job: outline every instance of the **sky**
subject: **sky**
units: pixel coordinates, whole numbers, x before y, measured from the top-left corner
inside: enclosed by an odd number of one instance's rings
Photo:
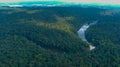
[[[107,4],[120,5],[120,0],[0,0],[0,2],[15,2],[28,1],[56,1],[65,2],[69,2],[80,3],[89,4],[93,3],[102,4]]]

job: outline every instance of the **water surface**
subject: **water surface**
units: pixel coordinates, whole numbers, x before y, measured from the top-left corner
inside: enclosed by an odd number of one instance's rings
[[[78,31],[78,34],[81,39],[89,44],[89,46],[90,50],[96,49],[95,48],[95,46],[94,46],[90,43],[88,41],[86,38],[86,37],[85,33],[87,29],[91,26],[96,24],[98,21],[93,21],[93,22],[89,24],[87,23],[82,26]]]

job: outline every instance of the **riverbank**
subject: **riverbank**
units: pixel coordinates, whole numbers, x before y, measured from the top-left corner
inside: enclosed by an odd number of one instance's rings
[[[86,37],[85,33],[87,29],[91,26],[96,24],[98,21],[95,21],[89,24],[88,23],[83,25],[78,31],[78,34],[81,39],[89,44],[89,50],[92,50],[96,48],[95,46],[91,45],[91,42],[90,44],[86,38]]]

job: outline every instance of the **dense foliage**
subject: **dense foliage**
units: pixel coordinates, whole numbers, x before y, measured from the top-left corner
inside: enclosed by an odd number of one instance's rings
[[[120,16],[119,12],[112,13],[114,12],[114,11],[107,13],[107,9],[90,8],[74,7],[28,7],[30,8],[25,7],[23,8],[0,8],[0,60],[0,67],[119,67],[120,65],[120,41],[120,36],[119,32],[120,28],[120,22],[119,18]],[[91,22],[95,20],[99,20],[99,23],[91,27],[87,30],[87,38],[92,44],[96,46],[96,49],[95,49],[91,51],[89,49],[89,45],[85,42],[82,41],[78,36],[77,32],[79,29],[83,24]]]

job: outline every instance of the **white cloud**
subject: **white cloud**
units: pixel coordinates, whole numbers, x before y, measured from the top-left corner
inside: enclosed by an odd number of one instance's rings
[[[12,2],[23,1],[21,0],[16,0],[18,1],[14,0],[0,0],[0,2]],[[24,0],[26,1],[28,0]]]
[[[86,4],[92,3],[105,4],[116,4],[116,5],[120,4],[120,0],[60,0],[64,2],[69,2],[82,3],[88,3]]]
[[[120,4],[120,0],[0,0],[0,2],[14,2],[27,1],[57,1],[68,2],[81,3],[86,3],[87,4],[92,3],[105,4],[112,4],[119,5]]]
[[[18,2],[29,1],[57,1],[55,0],[0,0],[0,2]]]

